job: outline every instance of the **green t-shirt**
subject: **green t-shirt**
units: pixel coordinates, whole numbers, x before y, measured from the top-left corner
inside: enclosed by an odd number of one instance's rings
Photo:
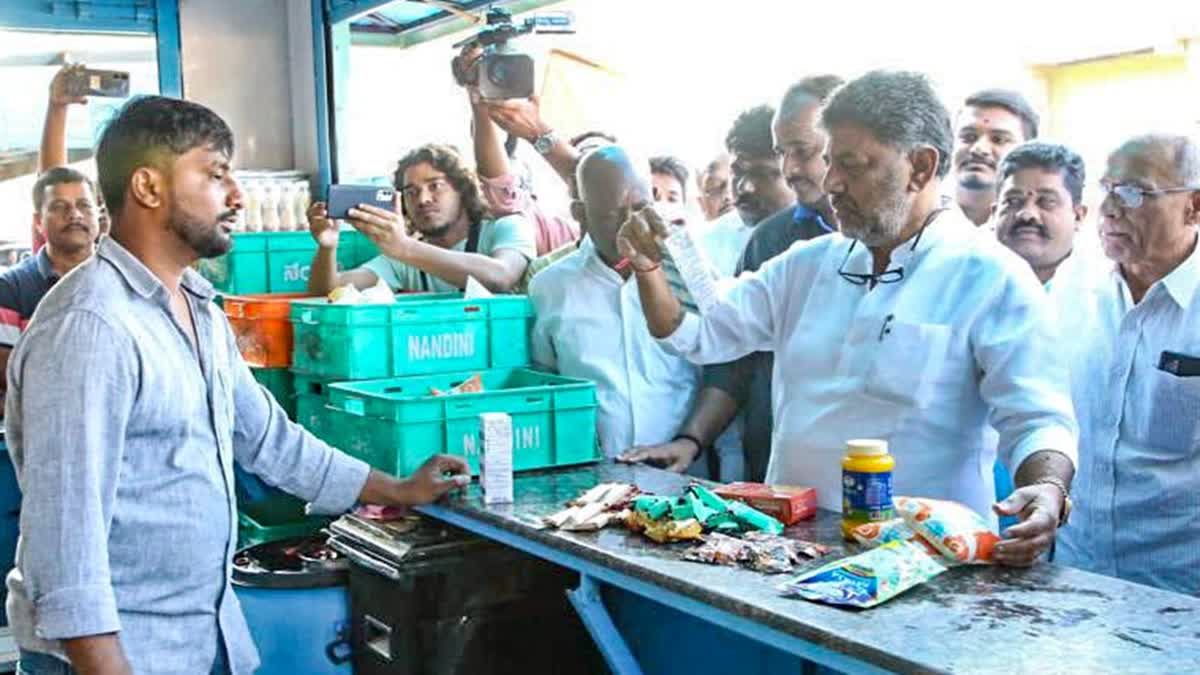
[[[519,215],[511,215],[492,220],[486,220],[481,224],[478,244],[476,253],[489,256],[502,249],[509,249],[521,252],[528,261],[536,257],[536,239],[529,221]],[[380,255],[364,264],[359,269],[369,270],[395,290],[443,292],[453,292],[463,290],[404,262]],[[466,250],[467,239],[463,239],[450,249],[461,252]]]

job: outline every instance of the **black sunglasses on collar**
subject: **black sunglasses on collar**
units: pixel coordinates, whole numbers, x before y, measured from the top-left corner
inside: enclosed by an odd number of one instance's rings
[[[904,277],[904,269],[902,265],[894,268],[890,268],[878,274],[870,273],[855,273],[846,271],[845,267],[853,251],[859,242],[855,239],[838,269],[838,274],[847,281],[855,285],[861,286],[869,284],[872,288],[877,284],[889,284],[901,281]],[[925,230],[935,217],[946,209],[937,209],[929,215],[909,247],[910,253],[915,250]]]

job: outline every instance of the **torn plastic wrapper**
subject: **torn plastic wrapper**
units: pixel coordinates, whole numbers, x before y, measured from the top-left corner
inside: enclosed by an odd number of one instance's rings
[[[864,553],[836,561],[783,583],[779,588],[784,594],[822,603],[862,608],[874,607],[891,599],[911,588],[930,580],[945,571],[947,567],[925,551],[923,547],[908,541],[893,541]]]

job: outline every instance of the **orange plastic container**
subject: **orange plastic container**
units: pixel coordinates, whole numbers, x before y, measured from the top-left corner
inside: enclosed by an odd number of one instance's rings
[[[286,368],[291,366],[293,350],[293,329],[290,319],[290,306],[292,300],[314,297],[303,293],[284,293],[235,296],[224,296],[223,306],[235,335],[238,347],[246,363],[252,367],[271,368]]]

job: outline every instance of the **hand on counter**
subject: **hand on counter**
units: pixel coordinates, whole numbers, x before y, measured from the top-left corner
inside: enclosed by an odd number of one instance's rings
[[[642,462],[677,473],[683,473],[689,468],[699,453],[700,448],[693,440],[686,438],[680,438],[663,444],[651,446],[638,446],[620,455],[616,458],[618,462],[627,463],[638,463]]]
[[[390,506],[412,506],[432,503],[450,491],[462,488],[470,483],[470,468],[463,458],[447,455],[434,455],[406,479],[398,479],[381,472],[372,470],[360,497],[360,502]]]
[[[1017,489],[1006,499],[993,507],[997,514],[1003,516],[1019,516],[1020,522],[1001,533],[1005,538],[996,544],[994,551],[994,560],[999,564],[1014,566],[1032,566],[1041,554],[1049,550],[1054,541],[1062,507],[1062,493],[1056,486],[1045,484],[1034,484]]]

